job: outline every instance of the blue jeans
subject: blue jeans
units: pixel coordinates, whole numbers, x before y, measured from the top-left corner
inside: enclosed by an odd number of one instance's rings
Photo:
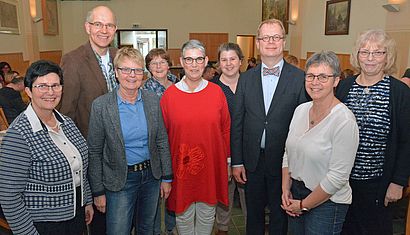
[[[298,217],[289,217],[289,229],[292,235],[336,235],[341,233],[346,214],[348,210],[349,206],[348,204],[335,203],[329,200],[312,209],[308,212]],[[292,192],[293,198],[298,199],[302,199],[309,195],[311,191],[304,186],[303,182],[292,180]]]
[[[160,187],[160,181],[154,178],[150,168],[144,170],[135,172],[128,172],[125,185],[121,191],[116,192],[110,191],[106,191],[107,208],[106,215],[107,235],[129,235],[131,228],[133,218],[137,218],[135,222],[137,234],[141,235],[148,234],[153,234],[154,220],[158,204],[159,191]]]
[[[165,227],[166,231],[171,231],[175,228],[176,224],[176,219],[175,214],[173,211],[169,211],[164,204],[165,209],[164,214],[164,219]],[[154,229],[154,235],[158,235],[161,234],[161,203],[162,199],[160,197],[155,218]],[[165,205],[165,201],[163,201],[164,203]]]

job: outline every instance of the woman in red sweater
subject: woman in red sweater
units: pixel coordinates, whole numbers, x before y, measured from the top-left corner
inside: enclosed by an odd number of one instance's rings
[[[226,99],[220,87],[203,79],[202,75],[204,68],[208,61],[203,44],[196,40],[190,40],[183,45],[182,50],[181,64],[185,71],[185,75],[180,82],[172,86],[166,90],[161,100],[161,106],[165,124],[168,134],[171,151],[174,176],[171,193],[168,199],[167,208],[176,212],[176,221],[179,234],[211,234],[215,216],[215,209],[218,202],[228,206],[228,178],[227,163],[230,152],[229,146],[230,118]]]

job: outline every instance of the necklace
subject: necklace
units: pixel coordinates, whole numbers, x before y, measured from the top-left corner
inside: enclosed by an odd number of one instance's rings
[[[363,91],[366,95],[372,94],[371,93],[371,91],[369,87],[368,86],[364,88]]]
[[[331,108],[333,104],[333,99],[332,101],[328,107],[322,112],[318,115],[317,116],[316,118],[310,117],[310,121],[309,123],[311,126],[312,127],[316,125],[318,123],[329,113],[329,111]],[[312,108],[313,108],[313,106],[310,110],[311,112],[310,116],[313,116],[314,112]],[[316,121],[314,120],[315,118],[316,120]]]

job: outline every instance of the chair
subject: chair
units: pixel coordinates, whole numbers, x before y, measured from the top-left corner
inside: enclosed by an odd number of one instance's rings
[[[2,108],[0,106],[0,131],[6,130],[9,126],[9,124],[8,123],[5,115]]]

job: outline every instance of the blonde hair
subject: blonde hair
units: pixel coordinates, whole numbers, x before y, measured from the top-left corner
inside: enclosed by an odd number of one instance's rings
[[[137,64],[142,66],[143,68],[144,66],[144,59],[142,55],[139,50],[136,49],[131,47],[122,47],[122,48],[118,50],[114,59],[114,67],[117,68],[118,68],[119,63],[121,62],[126,58]]]
[[[286,32],[283,24],[280,20],[276,19],[268,19],[263,21],[259,24],[259,25],[257,29],[257,36],[260,36],[260,29],[263,25],[268,24],[275,24],[279,25],[282,31],[282,35],[285,39],[286,35]]]
[[[371,29],[362,32],[357,39],[352,53],[350,59],[351,64],[356,70],[360,72],[361,68],[358,59],[358,53],[360,49],[364,46],[369,43],[375,44],[384,48],[386,52],[386,63],[383,69],[383,72],[388,75],[393,74],[396,70],[396,63],[395,65],[397,55],[396,44],[394,40],[384,31],[380,29]]]

